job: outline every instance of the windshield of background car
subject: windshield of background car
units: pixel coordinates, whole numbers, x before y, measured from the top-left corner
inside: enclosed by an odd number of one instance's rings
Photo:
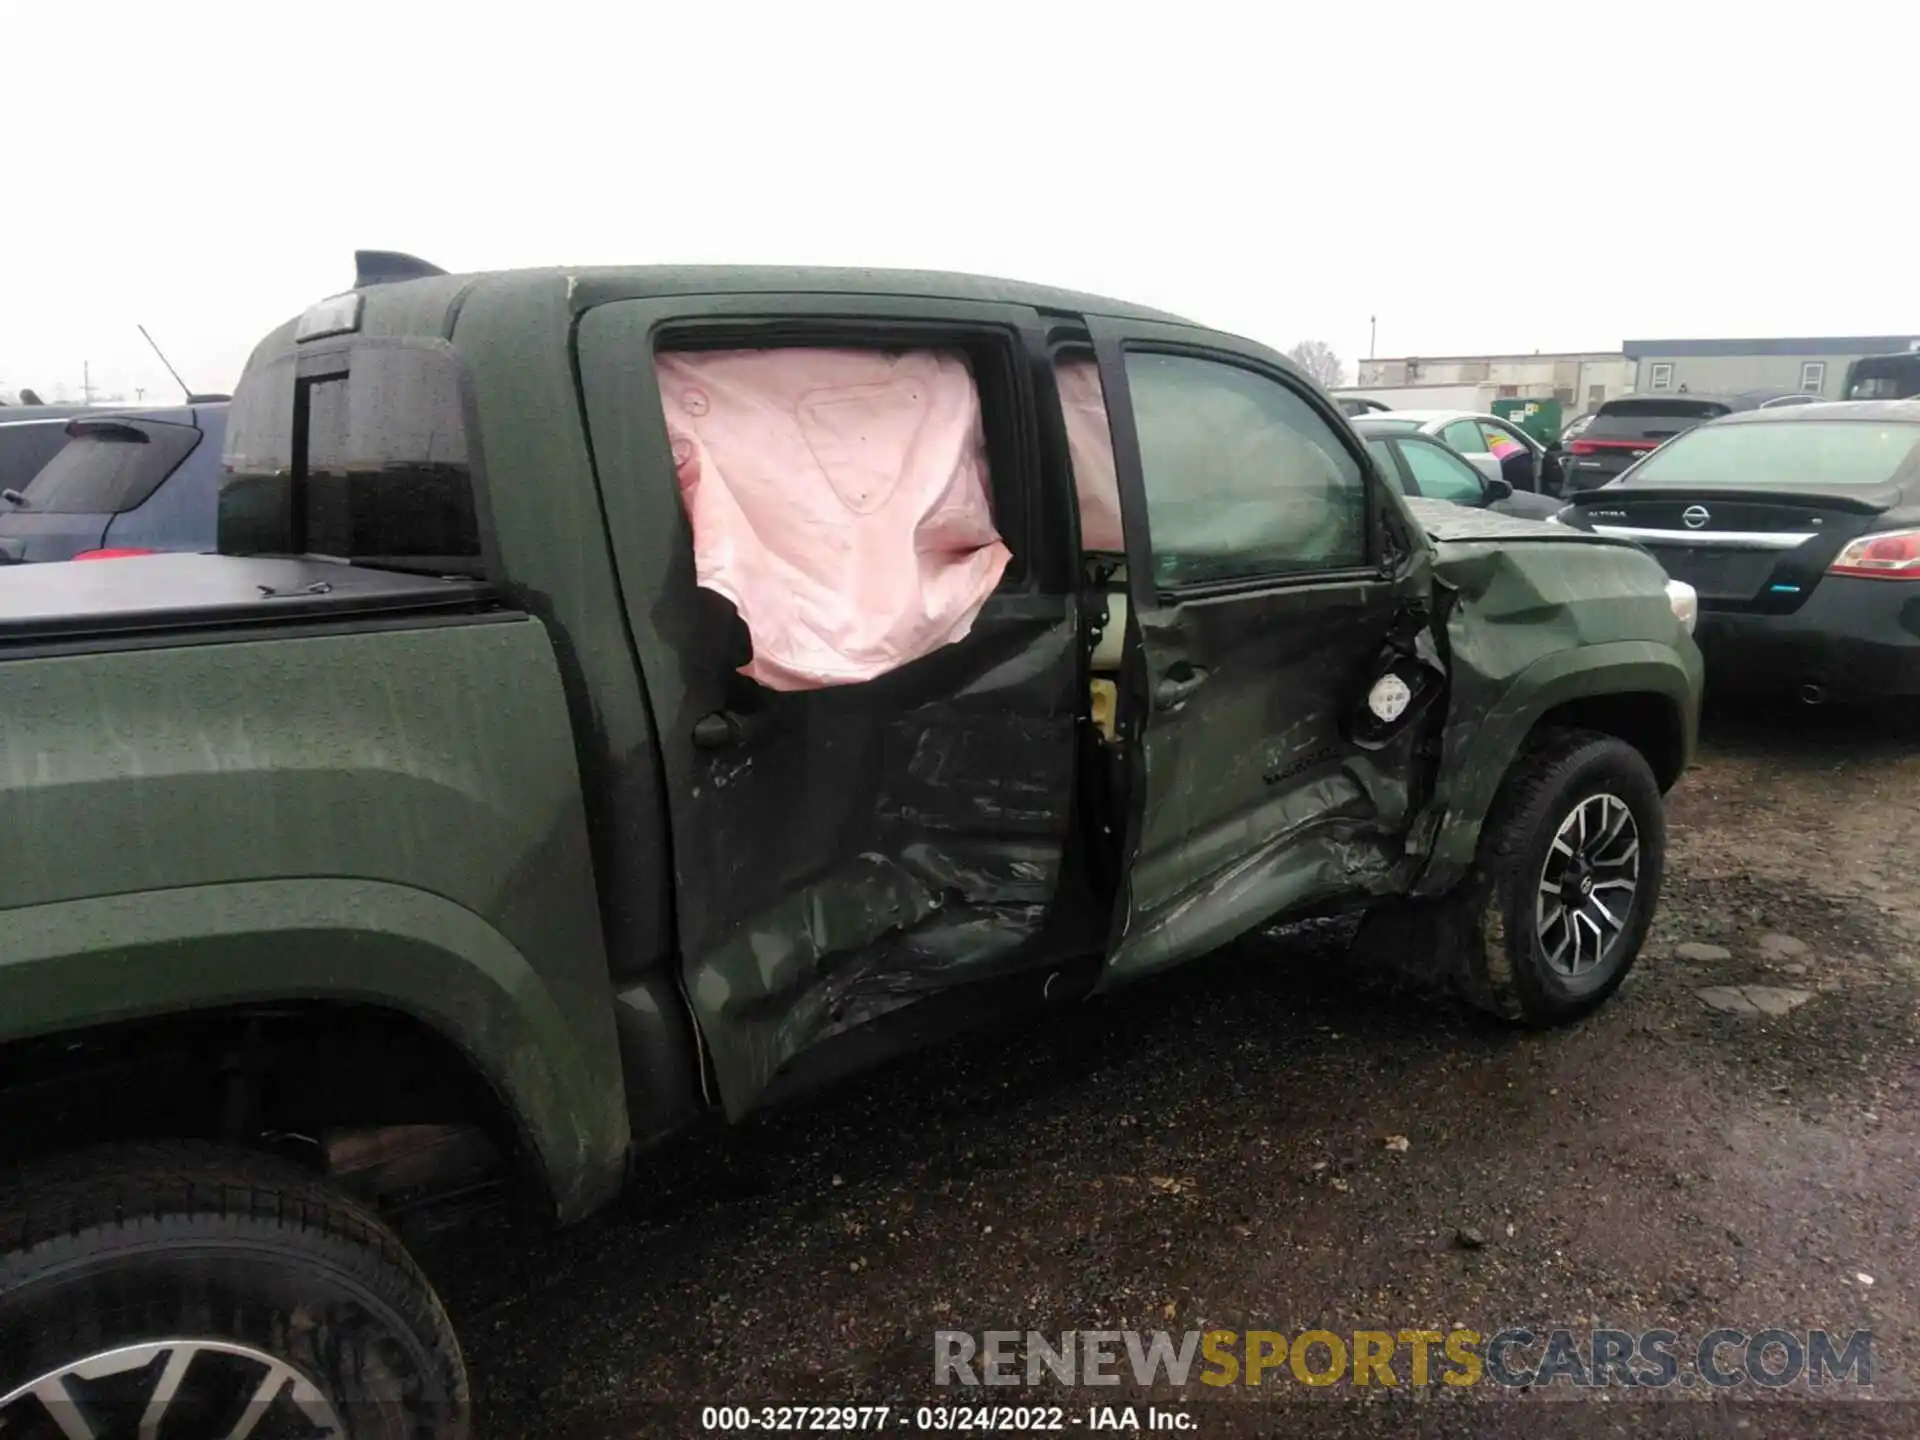
[[[1597,412],[1580,438],[1587,441],[1665,439],[1703,421],[1729,413],[1729,407],[1721,403],[1676,397],[1608,402]]]
[[[1699,428],[1655,452],[1631,472],[1628,484],[1647,484],[1809,487],[1859,487],[1885,484],[1913,458],[1920,441],[1920,423],[1889,421],[1827,421],[1732,424]]]
[[[136,508],[145,502],[198,444],[202,433],[194,426],[164,422],[120,420],[107,423],[85,422],[35,476],[25,491],[26,509],[45,514],[119,514]]]

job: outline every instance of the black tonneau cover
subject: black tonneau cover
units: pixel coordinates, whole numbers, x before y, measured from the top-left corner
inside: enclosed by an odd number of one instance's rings
[[[467,578],[448,579],[306,560],[254,558],[193,554],[165,554],[0,567],[0,645],[299,621],[314,622],[425,611],[483,609],[493,598],[488,584]]]

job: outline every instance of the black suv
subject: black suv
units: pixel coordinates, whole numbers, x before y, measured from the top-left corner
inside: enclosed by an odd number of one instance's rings
[[[1771,403],[1793,398],[1793,392],[1770,390],[1728,395],[1696,394],[1666,391],[1622,396],[1599,405],[1584,430],[1570,444],[1562,462],[1567,496],[1610,483],[1634,463],[1671,438],[1699,424],[1734,412],[1761,408]]]

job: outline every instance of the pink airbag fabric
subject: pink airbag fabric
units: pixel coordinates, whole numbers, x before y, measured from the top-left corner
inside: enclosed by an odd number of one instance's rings
[[[1115,464],[1108,413],[1095,361],[1069,358],[1056,364],[1056,377],[1068,438],[1069,452],[1078,502],[1083,551],[1125,553]]]
[[[660,354],[655,364],[682,497],[692,525],[698,583],[730,600],[749,631],[754,658],[740,672],[774,691],[800,691],[868,681],[965,637],[1011,558],[993,523],[978,393],[964,357],[949,352],[791,348]]]

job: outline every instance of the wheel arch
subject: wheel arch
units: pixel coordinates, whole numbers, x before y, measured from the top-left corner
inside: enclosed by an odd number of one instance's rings
[[[51,1045],[185,1034],[230,1034],[235,1024],[376,1021],[397,1037],[420,1036],[465,1067],[464,1085],[498,1103],[493,1119],[561,1220],[575,1218],[612,1196],[624,1179],[629,1136],[611,1009],[604,998],[559,994],[491,924],[450,901],[403,887],[347,880],[257,882],[63,902],[0,913],[0,1054],[23,1081],[32,1078],[31,1056]]]
[[[1427,865],[1413,889],[1419,895],[1435,895],[1454,885],[1471,867],[1488,812],[1516,758],[1538,737],[1560,729],[1584,729],[1612,735],[1631,745],[1646,758],[1663,793],[1679,780],[1691,758],[1697,736],[1700,689],[1699,659],[1668,645],[1645,641],[1625,641],[1557,650],[1527,665],[1504,686],[1478,725],[1463,725],[1454,717],[1427,821],[1432,837]]]

